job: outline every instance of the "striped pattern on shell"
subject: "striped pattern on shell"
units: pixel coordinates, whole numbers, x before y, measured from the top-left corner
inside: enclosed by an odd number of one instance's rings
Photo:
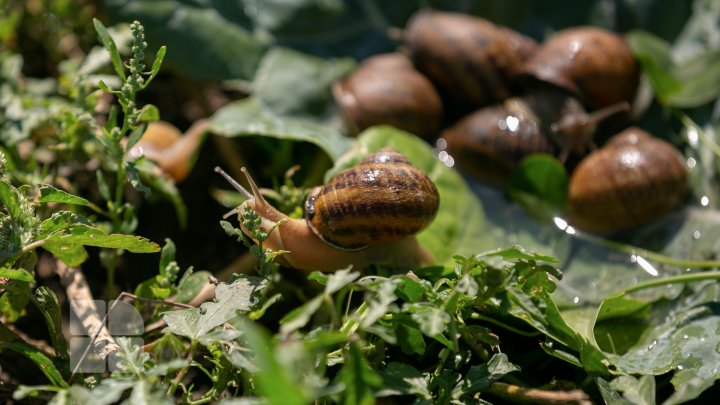
[[[572,224],[580,228],[603,234],[609,234],[644,224],[655,220],[668,213],[681,202],[687,191],[687,174],[682,156],[674,146],[637,128],[629,128],[614,137],[602,148],[590,154],[578,165],[570,179],[568,194],[567,216]]]
[[[390,149],[384,149],[363,160],[357,165],[338,174],[326,184],[313,190],[306,201],[305,214],[307,225],[317,236],[330,245],[343,249],[359,249],[370,244],[386,243],[404,239],[420,231],[430,224],[437,212],[439,204],[439,195],[436,187],[425,173],[412,165],[404,156]]]

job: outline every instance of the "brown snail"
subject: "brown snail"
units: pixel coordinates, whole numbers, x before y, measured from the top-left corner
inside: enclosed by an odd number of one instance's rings
[[[303,270],[335,271],[352,265],[357,269],[362,269],[370,264],[375,264],[406,268],[430,264],[433,260],[432,255],[416,241],[414,235],[431,223],[438,209],[439,197],[436,187],[425,173],[415,167],[402,155],[390,149],[384,149],[362,160],[359,164],[339,173],[322,186],[311,192],[306,203],[306,219],[290,219],[267,203],[260,193],[252,178],[245,172],[252,192],[247,191],[220,169],[216,168],[236,189],[245,195],[246,201],[234,211],[239,211],[248,205],[261,216],[263,229],[273,230],[263,245],[274,250],[284,250],[290,252],[277,257],[284,265]]]
[[[619,35],[597,27],[586,26],[566,29],[558,32],[545,41],[526,62],[523,71],[538,80],[553,84],[570,92],[580,98],[582,102],[594,109],[622,102],[633,103],[639,84],[640,69],[626,41]]]
[[[192,167],[194,158],[199,150],[209,124],[206,120],[199,120],[189,128],[185,134],[173,125],[164,121],[151,122],[139,141],[132,147],[130,154],[137,157],[144,156],[155,162],[162,171],[177,182],[183,181],[189,173]]]
[[[523,157],[533,153],[558,154],[561,161],[565,161],[569,154],[582,155],[592,146],[592,137],[597,123],[610,115],[629,108],[626,104],[614,104],[589,114],[576,99],[560,89],[548,86],[539,88],[523,96],[506,99],[503,103],[483,108],[465,117],[444,131],[441,136],[446,142],[447,152],[452,155],[458,166],[476,178],[495,185],[504,185]]]
[[[399,53],[392,53],[373,56],[367,59],[347,78],[333,85],[332,90],[336,101],[341,108],[351,133],[355,134],[373,125],[386,124],[405,130],[426,139],[436,136],[442,115],[442,104],[439,96],[433,85],[427,78],[417,71],[407,57]]]
[[[513,93],[512,82],[521,71],[525,60],[534,52],[536,45],[534,40],[507,28],[502,28],[482,18],[459,13],[428,11],[420,11],[412,17],[403,36],[405,42],[408,47],[413,61],[419,70],[428,76],[456,104],[465,108],[474,108],[507,98]]]
[[[648,223],[671,211],[685,196],[687,189],[687,173],[681,153],[672,145],[664,141],[653,137],[641,129],[635,127],[627,129],[614,137],[604,146],[588,155],[577,167],[571,177],[568,192],[567,215],[569,222],[579,228],[602,234],[609,234]]]

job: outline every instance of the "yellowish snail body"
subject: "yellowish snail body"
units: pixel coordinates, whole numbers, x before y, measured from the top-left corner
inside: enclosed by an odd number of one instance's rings
[[[130,153],[138,157],[144,156],[155,162],[162,171],[176,182],[180,182],[184,180],[192,169],[193,161],[199,150],[204,138],[209,124],[207,120],[198,120],[184,134],[177,128],[168,122],[162,121],[151,122],[140,140],[133,147]]]
[[[263,198],[251,177],[245,172],[251,189],[250,193],[220,169],[216,168],[236,189],[245,195],[246,201],[234,211],[241,212],[247,206],[257,212],[262,219],[261,226],[267,231],[274,228],[264,243],[265,248],[289,251],[278,258],[282,264],[301,270],[333,272],[351,265],[358,271],[372,264],[408,269],[433,263],[432,256],[413,236],[432,222],[439,205],[439,196],[435,186],[425,173],[413,166],[404,156],[390,149],[384,149],[369,156],[356,165],[338,174],[325,184],[311,192],[306,203],[306,219],[291,219],[274,208]]]
[[[606,145],[590,154],[577,166],[570,179],[568,193],[567,214],[569,222],[579,228],[602,234],[610,234],[648,223],[661,217],[676,207],[687,193],[687,174],[682,154],[672,145],[664,141],[653,137],[641,129],[632,127],[611,138]]]

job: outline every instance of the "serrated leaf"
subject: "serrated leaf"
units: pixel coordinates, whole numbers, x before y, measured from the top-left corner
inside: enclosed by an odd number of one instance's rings
[[[31,273],[23,269],[14,269],[0,268],[0,279],[2,277],[14,280],[17,280],[29,283],[34,283],[35,279]]]
[[[108,234],[99,229],[84,225],[76,224],[65,234],[54,234],[47,238],[48,243],[60,246],[61,248],[65,246],[72,247],[76,245],[92,246],[108,248],[124,249],[134,253],[153,253],[160,250],[160,246],[155,243],[145,238],[139,236],[120,234]]]
[[[167,330],[172,333],[193,339],[197,339],[208,333],[214,328],[237,316],[239,312],[249,312],[259,301],[257,294],[267,286],[267,280],[256,277],[243,277],[230,284],[221,283],[217,285],[215,302],[205,302],[198,308],[192,308],[164,313],[163,318],[167,325]]]
[[[360,276],[360,272],[354,272],[349,268],[347,269],[339,270],[328,276],[327,284],[325,286],[324,294],[331,295],[335,293],[351,283],[355,280]]]
[[[84,198],[73,195],[50,185],[39,185],[40,193],[39,203],[60,203],[84,206],[89,206],[90,202]]]
[[[653,376],[649,375],[644,375],[637,378],[627,375],[621,375],[609,383],[611,388],[623,393],[623,397],[631,403],[635,405],[656,405],[655,397],[656,393],[655,386],[655,380]]]
[[[7,211],[11,218],[16,219],[20,214],[20,197],[16,189],[9,184],[4,181],[0,181],[0,201]]]
[[[429,379],[412,366],[408,364],[396,362],[392,362],[383,370],[379,372],[383,380],[383,388],[375,394],[379,397],[399,395],[413,395],[421,399],[432,399],[433,397],[428,387]]]
[[[54,348],[58,356],[62,361],[67,362],[69,354],[68,344],[63,334],[61,309],[57,297],[53,291],[46,287],[42,286],[35,290],[33,296],[33,302],[40,311],[44,319]],[[67,368],[67,363],[65,365]]]
[[[456,386],[453,390],[453,397],[459,398],[463,395],[469,395],[487,389],[491,383],[500,379],[505,375],[512,372],[521,370],[520,368],[510,362],[506,354],[500,353],[495,355],[485,364],[477,366],[472,366],[468,372]]]
[[[21,342],[7,342],[0,345],[0,348],[12,350],[24,356],[33,362],[42,372],[54,386],[66,388],[68,387],[61,374],[51,360],[40,351],[40,350]]]
[[[451,319],[450,315],[442,309],[426,304],[406,304],[403,308],[404,312],[410,313],[412,319],[417,322],[420,330],[427,336],[434,337],[443,333],[446,329]]]

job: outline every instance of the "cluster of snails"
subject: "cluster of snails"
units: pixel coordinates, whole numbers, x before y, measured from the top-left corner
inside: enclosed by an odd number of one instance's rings
[[[639,88],[640,69],[623,36],[595,27],[576,27],[559,31],[540,44],[522,34],[474,16],[450,12],[422,11],[411,18],[402,36],[404,44],[402,52],[369,57],[348,77],[334,86],[333,92],[351,132],[355,133],[374,124],[389,124],[430,140],[439,135],[456,164],[467,173],[492,184],[503,186],[523,157],[533,153],[553,154],[564,162],[581,160],[572,173],[569,186],[567,217],[577,227],[600,233],[613,233],[652,221],[672,210],[686,193],[686,172],[680,152],[668,143],[655,138],[635,127],[617,135],[602,148],[594,150],[593,136],[599,122],[617,114],[625,120]]]

